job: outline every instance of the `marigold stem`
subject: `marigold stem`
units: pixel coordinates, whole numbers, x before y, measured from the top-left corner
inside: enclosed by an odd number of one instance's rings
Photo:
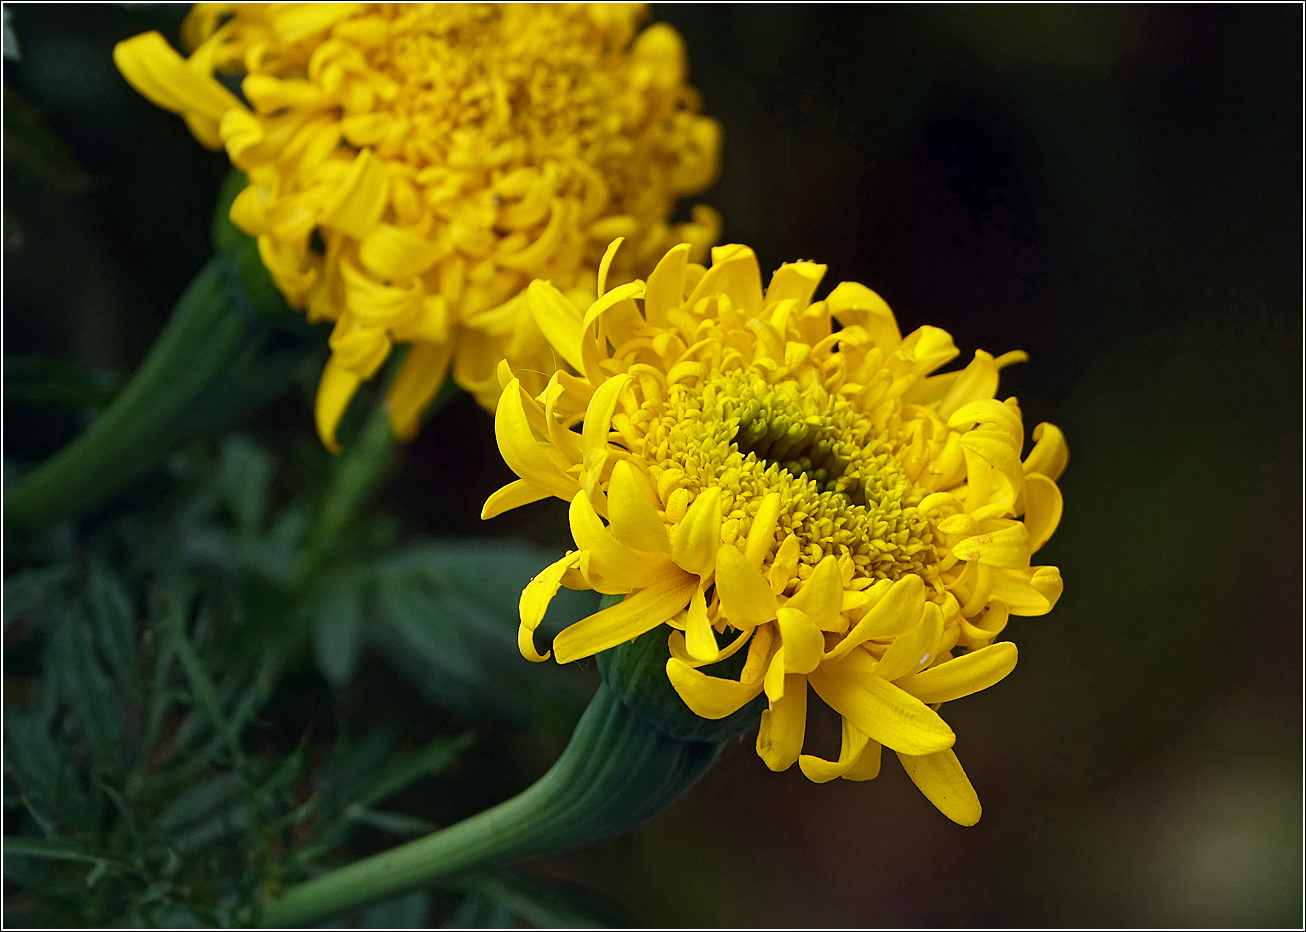
[[[147,470],[179,445],[261,407],[286,388],[310,344],[286,339],[286,332],[258,316],[242,295],[230,258],[218,256],[208,262],[180,298],[170,319],[144,361],[107,409],[89,428],[55,455],[27,474],[5,495],[5,519],[8,526],[36,531],[90,510]]]
[[[265,905],[261,918],[263,926],[300,926],[316,923],[425,886],[448,882],[471,874],[502,869],[531,858],[570,849],[627,832],[665,809],[711,767],[723,743],[676,740],[633,711],[604,683],[593,697],[561,757],[543,777],[516,797],[450,827],[298,885]]]

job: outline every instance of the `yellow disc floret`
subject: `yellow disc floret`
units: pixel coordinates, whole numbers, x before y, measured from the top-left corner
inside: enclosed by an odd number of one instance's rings
[[[955,738],[936,706],[995,684],[1016,666],[1015,645],[996,641],[1010,616],[1050,612],[1062,589],[1056,567],[1030,565],[1061,519],[1058,477],[1068,457],[1060,430],[1042,423],[1023,463],[1024,430],[1017,401],[995,399],[1000,369],[1026,357],[1018,351],[996,358],[980,350],[963,370],[932,374],[958,353],[948,333],[926,325],[903,338],[889,306],[863,285],[842,283],[820,302],[812,300],[825,268],[807,261],[783,265],[764,292],[755,255],[742,245],[714,248],[710,270],[690,261],[689,245],[670,250],[646,280],[605,288],[615,242],[599,268],[599,298],[583,311],[547,281],[532,282],[526,296],[533,318],[571,370],[557,371],[541,392],[527,391],[510,363],[500,367],[505,389],[495,420],[500,450],[520,479],[490,497],[485,517],[550,495],[568,499],[575,550],[539,574],[522,594],[520,644],[524,656],[541,661],[533,635],[559,585],[623,596],[621,601],[564,629],[551,646],[560,663],[591,655],[669,625],[667,677],[691,711],[706,719],[724,718],[765,692],[757,749],[766,764],[779,771],[797,762],[812,780],[870,779],[878,773],[882,745],[893,749],[916,784],[949,817],[965,825],[979,820],[980,803],[952,749]],[[833,762],[803,752],[808,685],[845,720],[841,753]],[[746,650],[738,677],[713,675],[711,665]]]
[[[505,357],[540,389],[558,362],[518,296],[531,278],[548,278],[574,297],[593,295],[598,258],[613,236],[638,237],[612,276],[624,280],[647,271],[671,244],[688,240],[704,256],[720,227],[709,208],[695,208],[692,222],[673,226],[666,220],[677,198],[701,191],[719,172],[720,127],[699,112],[697,93],[685,83],[686,61],[682,38],[664,23],[636,31],[646,11],[640,4],[198,4],[182,26],[191,57],[183,59],[155,32],[120,42],[114,58],[127,79],[150,100],[183,116],[201,143],[225,150],[250,181],[232,207],[232,221],[257,238],[263,262],[291,305],[306,309],[310,319],[336,321],[318,398],[318,429],[331,447],[339,418],[360,382],[372,376],[397,342],[412,345],[388,398],[392,420],[401,437],[416,431],[418,415],[451,367],[455,380],[492,411],[499,395],[496,364]]]

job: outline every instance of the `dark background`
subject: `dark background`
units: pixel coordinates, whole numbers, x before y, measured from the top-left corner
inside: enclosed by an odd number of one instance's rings
[[[810,785],[798,770],[770,774],[745,738],[687,798],[637,834],[537,866],[609,891],[651,925],[1298,925],[1302,901],[1301,619],[1302,9],[1297,6],[654,6],[687,39],[693,82],[726,132],[723,177],[703,198],[725,214],[725,239],[754,246],[765,270],[799,257],[828,263],[828,281],[861,280],[886,297],[906,331],[928,322],[951,331],[962,351],[1028,349],[1031,362],[1004,373],[1003,392],[1019,396],[1028,426],[1050,419],[1064,428],[1071,447],[1064,523],[1039,560],[1062,567],[1066,594],[1050,617],[1012,620],[1021,664],[1000,686],[948,707],[960,755],[986,809],[977,828],[953,826],[917,793],[890,755],[876,782]],[[90,178],[5,178],[5,353],[43,353],[107,371],[130,372],[162,325],[175,298],[209,255],[207,219],[226,160],[196,145],[180,120],[149,106],[118,77],[108,54],[115,40],[180,19],[183,10],[10,5],[23,59],[5,64],[5,82],[39,105]],[[521,535],[556,544],[565,537],[564,510],[546,502],[484,525],[475,519],[483,498],[509,476],[495,456],[490,420],[464,398],[426,427],[386,493],[415,535]],[[6,456],[33,460],[55,449],[78,425],[34,407],[6,406]],[[310,419],[303,397],[289,397],[257,422],[263,434],[304,430]],[[838,722],[812,705],[810,749],[835,753]]]

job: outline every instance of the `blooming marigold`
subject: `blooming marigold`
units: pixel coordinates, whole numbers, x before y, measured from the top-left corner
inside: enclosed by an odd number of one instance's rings
[[[495,366],[504,357],[541,389],[556,360],[525,308],[519,292],[533,277],[547,277],[572,294],[591,293],[602,248],[617,234],[641,237],[614,275],[629,278],[648,270],[669,245],[688,239],[704,254],[719,232],[719,218],[707,207],[694,208],[693,222],[672,226],[666,220],[676,198],[703,190],[719,172],[720,127],[701,114],[697,93],[687,84],[684,42],[671,26],[656,24],[635,35],[644,5],[309,4],[197,4],[181,30],[191,56],[184,60],[155,32],[119,43],[114,58],[125,77],[152,102],[182,115],[200,143],[225,150],[250,181],[230,211],[236,225],[257,238],[261,259],[292,306],[306,308],[309,319],[336,321],[317,400],[318,431],[332,449],[338,420],[361,381],[372,376],[397,342],[412,345],[387,399],[392,420],[401,438],[415,433],[420,413],[451,365],[454,379],[492,411],[499,393]],[[241,99],[214,75],[242,74]]]
[[[616,242],[599,270],[599,298],[583,311],[547,281],[530,284],[527,301],[539,327],[576,374],[559,370],[534,397],[504,363],[505,390],[496,415],[496,438],[507,463],[520,477],[487,500],[484,517],[551,495],[570,500],[570,527],[578,548],[538,574],[522,593],[519,644],[525,657],[542,661],[532,637],[559,585],[625,596],[623,600],[565,628],[552,643],[559,663],[614,647],[665,623],[670,626],[667,677],[690,710],[707,720],[724,718],[766,692],[756,750],[772,770],[798,764],[813,781],[876,777],[882,745],[895,750],[912,780],[945,815],[963,825],[979,820],[979,800],[952,750],[955,734],[937,713],[937,705],[991,686],[1013,670],[1018,654],[1011,642],[994,643],[1010,616],[1050,612],[1063,589],[1058,569],[1029,563],[1059,523],[1063,500],[1055,482],[1068,460],[1062,432],[1045,422],[1034,429],[1035,445],[1022,463],[1023,425],[1016,399],[995,400],[1001,368],[1027,358],[1021,351],[994,357],[982,351],[961,371],[931,374],[958,354],[949,333],[927,325],[903,338],[887,303],[864,285],[845,282],[813,304],[825,266],[809,262],[784,264],[764,292],[755,253],[741,245],[714,248],[710,270],[692,263],[687,245],[671,249],[648,277],[606,291],[604,279]],[[803,752],[808,686],[843,717],[842,750],[834,762]],[[702,668],[746,650],[738,678],[711,675]]]

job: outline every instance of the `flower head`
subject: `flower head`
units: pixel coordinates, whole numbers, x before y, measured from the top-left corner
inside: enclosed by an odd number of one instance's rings
[[[534,577],[521,597],[520,648],[526,657],[540,661],[533,634],[559,585],[625,596],[621,601],[562,630],[551,646],[560,663],[594,654],[668,624],[667,677],[690,710],[707,719],[724,718],[765,692],[756,750],[769,767],[780,771],[797,762],[812,781],[872,779],[879,771],[881,745],[893,749],[924,794],[955,822],[974,824],[981,810],[975,793],[952,750],[955,737],[936,707],[1002,680],[1017,662],[1014,644],[995,641],[1011,615],[1042,615],[1052,608],[1063,589],[1058,569],[1029,563],[1058,525],[1063,503],[1055,481],[1068,459],[1061,432],[1049,423],[1036,426],[1032,451],[1021,461],[1024,433],[1017,401],[995,399],[1001,369],[1026,355],[977,353],[961,371],[932,374],[958,353],[948,333],[925,325],[904,338],[886,302],[862,284],[841,283],[823,301],[811,301],[826,267],[808,261],[782,265],[764,292],[756,256],[743,245],[715,247],[710,270],[693,263],[684,244],[669,251],[648,278],[606,290],[601,266],[598,299],[583,311],[548,282],[532,282],[527,301],[541,329],[577,374],[559,370],[541,393],[531,395],[506,363],[495,431],[506,462],[521,477],[489,498],[484,517],[551,495],[570,500],[570,526],[578,548]],[[809,687],[843,717],[843,745],[837,761],[802,753]],[[746,651],[738,677],[714,675],[712,664]]]
[[[387,399],[396,432],[408,437],[451,364],[454,379],[492,410],[498,398],[497,362],[507,356],[524,378],[543,384],[557,360],[518,297],[531,278],[546,277],[571,294],[593,293],[597,260],[615,235],[640,237],[613,275],[628,278],[648,270],[669,245],[688,239],[704,254],[717,235],[719,220],[709,208],[695,208],[693,222],[672,226],[666,220],[677,198],[703,190],[717,175],[721,135],[717,122],[700,115],[697,94],[687,83],[684,43],[672,28],[658,23],[635,35],[642,4],[308,4],[198,4],[182,26],[190,58],[179,57],[157,32],[135,36],[114,49],[119,69],[144,96],[184,117],[198,141],[225,150],[250,181],[232,206],[232,221],[257,239],[263,262],[292,306],[305,308],[310,319],[336,321],[317,401],[318,432],[331,447],[340,417],[360,382],[373,375],[397,342],[412,345]],[[216,76],[241,75],[240,97]]]

